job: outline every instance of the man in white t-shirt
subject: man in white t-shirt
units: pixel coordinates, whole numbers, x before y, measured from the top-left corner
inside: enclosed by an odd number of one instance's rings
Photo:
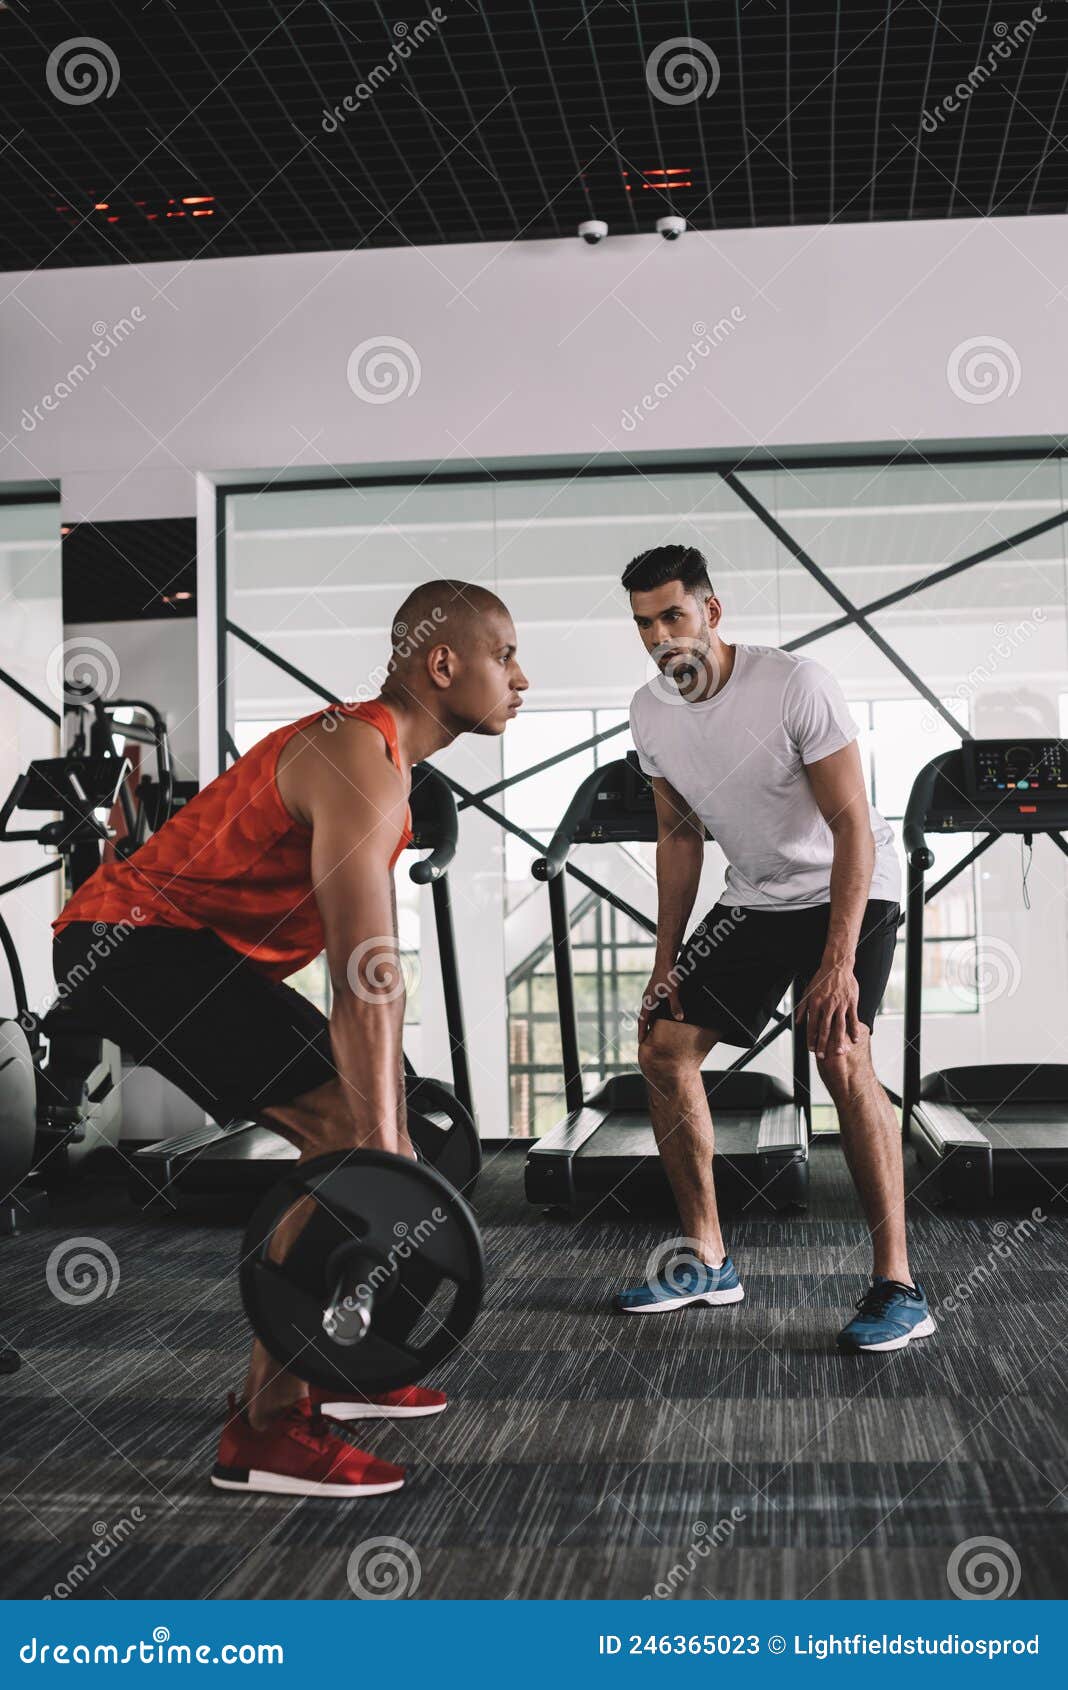
[[[725,643],[718,631],[723,611],[699,551],[670,544],[642,553],[623,572],[635,624],[660,673],[633,698],[629,722],[641,766],[652,782],[658,821],[656,954],[639,1017],[639,1063],[646,1080],[653,1128],[693,1257],[672,1268],[670,1282],[623,1292],[616,1305],[628,1313],[660,1312],[695,1302],[716,1305],[740,1301],[745,1294],[722,1240],[713,1177],[714,1129],[700,1069],[716,1042],[747,1048],[755,1043],[796,975],[808,983],[799,1009],[818,1071],[837,1109],[844,1151],[872,1234],[873,1280],[838,1342],[849,1350],[891,1350],[934,1331],[924,1293],[911,1279],[906,1249],[901,1133],[872,1065],[869,1035],[892,965],[899,914],[900,872],[891,829],[868,800],[852,717],[835,679],[816,662],[777,648]],[[722,899],[683,943],[701,872],[706,827],[729,862]]]

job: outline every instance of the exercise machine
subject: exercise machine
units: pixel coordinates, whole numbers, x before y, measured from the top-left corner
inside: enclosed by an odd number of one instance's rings
[[[656,842],[657,824],[652,787],[633,753],[598,769],[580,785],[544,856],[533,864],[534,877],[548,883],[567,1114],[555,1128],[534,1143],[526,1159],[525,1184],[528,1200],[573,1212],[613,1191],[624,1201],[670,1202],[670,1189],[660,1161],[649,1116],[645,1078],[637,1071],[613,1075],[587,1098],[584,1093],[580,1061],[565,870],[572,847],[585,843]],[[777,1016],[775,1026],[724,1071],[705,1071],[703,1079],[715,1122],[717,1192],[723,1202],[744,1207],[757,1203],[779,1209],[803,1205],[807,1196],[810,1110],[809,1058],[804,1026],[793,1025],[793,1090],[771,1074],[748,1071],[748,1063],[784,1029],[785,1017]],[[655,934],[655,923],[612,893],[611,901],[641,927]]]
[[[437,1169],[458,1191],[471,1193],[480,1167],[481,1147],[473,1111],[454,929],[447,872],[457,847],[458,819],[455,801],[444,777],[428,763],[413,768],[410,802],[413,832],[411,848],[430,852],[410,867],[412,882],[431,885],[452,1067],[452,1085],[417,1074],[405,1058],[406,1096],[410,1134],[418,1154]],[[128,1191],[138,1207],[176,1208],[182,1198],[213,1196],[256,1199],[273,1186],[286,1162],[296,1161],[299,1151],[291,1142],[257,1122],[243,1120],[221,1125],[212,1124],[139,1149],[131,1159]]]
[[[1068,1064],[1022,1062],[957,1066],[920,1075],[925,905],[1002,836],[1017,835],[1029,849],[1036,834],[1044,834],[1067,855],[1068,847],[1060,831],[1068,825],[1068,742],[1061,740],[972,740],[931,760],[918,774],[910,792],[904,824],[904,845],[908,864],[903,1127],[923,1167],[931,1171],[941,1198],[968,1204],[1018,1196],[1048,1201],[1068,1183]],[[925,875],[935,862],[926,837],[963,832],[983,837],[934,887],[925,886]]]
[[[128,857],[188,793],[188,784],[174,781],[165,723],[156,709],[146,701],[90,698],[71,686],[64,710],[64,754],[35,760],[16,781],[0,809],[0,842],[33,842],[56,854],[50,861],[0,887],[0,894],[10,893],[49,873],[60,872],[67,897],[97,868],[106,850]],[[0,1231],[10,1235],[36,1206],[39,1193],[66,1183],[95,1151],[117,1144],[121,1127],[120,1091],[121,1057],[117,1047],[81,1024],[60,985],[55,1002],[42,1017],[31,1010],[21,965],[10,929],[0,915],[0,945],[7,961],[16,1015],[0,1022]],[[153,748],[154,771],[134,779],[129,750],[143,746]],[[11,825],[22,812],[50,817],[34,826]]]

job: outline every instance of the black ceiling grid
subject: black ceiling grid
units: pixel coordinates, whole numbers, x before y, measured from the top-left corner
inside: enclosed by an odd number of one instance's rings
[[[62,529],[62,583],[64,620],[67,624],[196,616],[196,519],[191,517],[112,521],[69,525]]]
[[[414,29],[431,15],[429,0],[226,0],[146,0],[145,5],[8,0],[0,6],[0,51],[4,67],[0,266],[11,269],[570,235],[584,217],[602,217],[616,233],[650,229],[670,209],[702,229],[1063,212],[1068,202],[1068,153],[1057,138],[1068,73],[1068,7],[1050,2],[1034,24],[1031,5],[956,0],[748,1],[699,5],[695,0],[443,0],[444,21],[416,41]],[[660,45],[689,39],[719,72],[714,91],[680,102],[659,99],[646,82],[647,61]],[[108,49],[93,99],[58,98],[48,57],[76,37],[90,37]],[[374,72],[377,86],[348,113],[341,102]],[[323,128],[324,108],[342,107],[335,129]],[[408,35],[407,59],[388,55]],[[972,75],[970,98],[953,94]]]

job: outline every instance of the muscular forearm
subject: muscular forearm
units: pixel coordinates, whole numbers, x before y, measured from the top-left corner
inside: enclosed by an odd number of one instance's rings
[[[830,915],[823,960],[826,965],[853,965],[864,911],[869,897],[875,857],[874,841],[870,826],[847,824],[835,830],[832,869],[830,881]]]
[[[402,1050],[404,996],[364,1000],[352,992],[336,993],[330,1020],[331,1042],[345,1105],[353,1126],[357,1146],[407,1153],[407,1135]]]
[[[656,947],[656,964],[669,966],[674,962],[682,942],[696,895],[703,862],[703,839],[686,831],[658,841],[656,856],[658,902]]]

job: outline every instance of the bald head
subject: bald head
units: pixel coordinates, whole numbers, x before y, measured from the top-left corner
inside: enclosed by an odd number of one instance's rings
[[[401,604],[393,621],[391,654],[381,696],[395,710],[430,713],[453,737],[464,732],[499,734],[515,714],[528,683],[518,663],[515,627],[505,603],[494,593],[480,584],[441,578],[420,584]]]
[[[404,678],[425,667],[427,654],[434,646],[447,645],[461,657],[467,657],[480,643],[498,638],[501,620],[510,624],[510,616],[504,603],[495,593],[475,583],[444,579],[422,583],[411,592],[396,612],[392,628],[390,674]]]

